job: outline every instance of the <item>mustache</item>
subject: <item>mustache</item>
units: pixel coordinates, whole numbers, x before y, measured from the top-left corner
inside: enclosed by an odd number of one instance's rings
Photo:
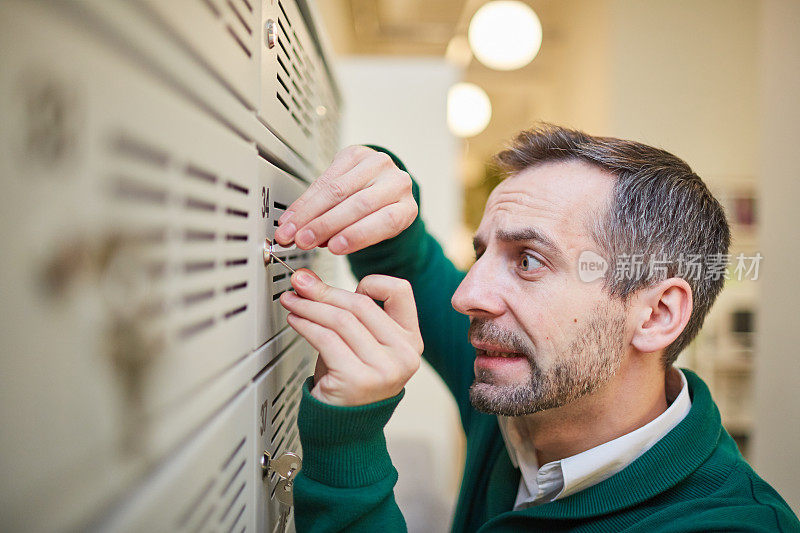
[[[524,354],[530,358],[533,354],[529,342],[524,338],[515,332],[503,329],[496,324],[486,319],[478,318],[473,318],[469,326],[468,335],[469,340],[473,342],[482,342],[494,344],[502,346],[512,351]]]

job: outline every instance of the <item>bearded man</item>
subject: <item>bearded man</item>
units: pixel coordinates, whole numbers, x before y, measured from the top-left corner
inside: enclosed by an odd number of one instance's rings
[[[748,466],[725,429],[706,385],[694,372],[673,366],[679,354],[697,334],[725,279],[715,262],[728,254],[731,233],[722,207],[687,164],[670,153],[643,144],[546,125],[519,134],[495,159],[508,175],[491,194],[474,240],[476,261],[466,274],[455,268],[418,217],[419,191],[400,160],[382,148],[357,146],[340,152],[327,170],[282,216],[274,239],[306,249],[325,244],[333,254],[347,254],[360,283],[355,293],[330,287],[305,270],[291,277],[296,294],[284,293],[280,301],[290,312],[287,322],[320,352],[315,373],[305,381],[298,420],[305,463],[293,486],[298,531],[402,531],[407,527],[392,494],[397,477],[382,432],[423,355],[455,396],[467,441],[467,458],[452,531],[800,531],[800,524],[783,499]]]

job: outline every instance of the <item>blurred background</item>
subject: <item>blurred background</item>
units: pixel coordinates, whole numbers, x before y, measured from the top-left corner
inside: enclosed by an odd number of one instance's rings
[[[542,120],[599,134],[633,139],[663,148],[686,160],[724,203],[734,234],[731,274],[738,254],[760,258],[746,279],[729,278],[698,339],[682,354],[678,365],[694,369],[710,384],[725,425],[748,460],[788,501],[797,514],[800,510],[800,470],[794,458],[800,434],[800,409],[795,394],[800,377],[796,345],[797,317],[794,269],[800,256],[797,235],[800,166],[794,153],[795,139],[800,138],[800,36],[800,2],[769,0],[526,0],[522,2],[489,2],[476,0],[320,0],[316,3],[335,54],[335,69],[344,99],[342,144],[377,143],[396,152],[422,187],[422,217],[456,264],[466,269],[472,260],[471,237],[480,220],[487,195],[499,179],[487,163],[512,135]],[[408,386],[408,392],[387,430],[390,450],[401,477],[395,494],[413,531],[447,531],[459,483],[463,456],[463,439],[454,404],[433,370],[424,366]]]

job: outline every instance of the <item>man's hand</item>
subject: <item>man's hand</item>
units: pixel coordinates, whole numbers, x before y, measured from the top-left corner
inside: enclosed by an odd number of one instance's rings
[[[300,249],[309,249],[326,244],[333,254],[345,254],[353,252],[397,235],[409,226],[417,215],[418,207],[412,196],[412,182],[410,176],[398,168],[387,154],[362,146],[348,146],[338,153],[329,167],[286,211],[279,219],[279,226],[274,235],[276,243],[286,246],[294,241]]]
[[[362,279],[354,293],[326,285],[310,271],[301,269],[290,278],[297,294],[287,291],[279,297],[282,304],[289,312],[287,322],[319,352],[311,395],[324,403],[343,406],[363,405],[392,397],[398,394],[419,367],[423,345],[419,330],[415,302],[410,284],[406,280],[380,275],[371,275]],[[373,300],[383,301],[383,309]]]

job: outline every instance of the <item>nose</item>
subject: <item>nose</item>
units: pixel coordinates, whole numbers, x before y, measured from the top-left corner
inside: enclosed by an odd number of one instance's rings
[[[502,290],[498,276],[499,269],[491,267],[490,259],[485,253],[470,269],[464,279],[458,287],[451,300],[452,307],[460,313],[479,318],[487,318],[500,316],[504,312],[505,304],[502,298]]]

